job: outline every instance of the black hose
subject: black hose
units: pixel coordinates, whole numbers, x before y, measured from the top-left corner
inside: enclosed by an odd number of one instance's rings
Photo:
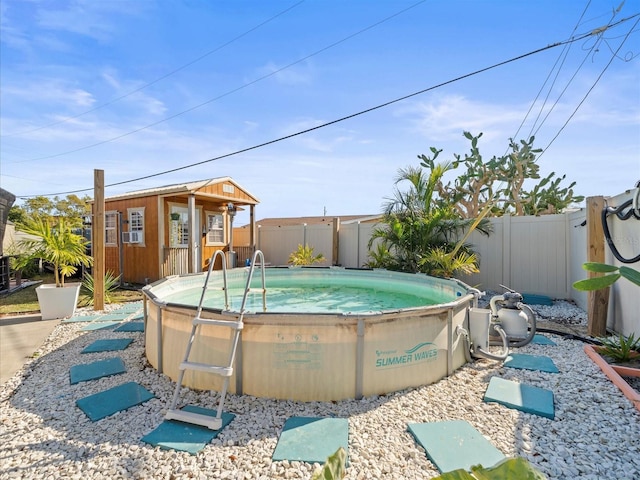
[[[562,336],[569,339],[582,341],[583,343],[587,343],[598,346],[600,346],[603,344],[600,341],[593,339],[562,331],[546,328],[541,327],[537,327],[537,332],[549,333],[557,335]]]
[[[633,215],[638,220],[640,220],[640,213],[636,212],[636,209],[631,208],[626,213],[622,210],[632,205],[633,200],[629,199],[618,207],[607,207],[602,210],[601,216],[604,235],[607,243],[616,259],[623,263],[630,264],[640,261],[640,254],[630,259],[627,259],[622,256],[617,249],[611,236],[607,220],[608,215],[613,214],[623,221],[629,219]]]

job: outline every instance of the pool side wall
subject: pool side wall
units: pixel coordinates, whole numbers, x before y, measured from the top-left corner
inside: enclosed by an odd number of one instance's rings
[[[331,401],[383,394],[411,387],[425,385],[438,381],[466,363],[465,346],[456,333],[456,326],[466,326],[468,308],[474,298],[470,294],[448,304],[389,313],[353,316],[349,315],[253,314],[244,316],[244,327],[229,388],[229,393],[254,395],[260,397],[306,401]],[[176,381],[191,331],[195,308],[161,303],[145,294],[145,333],[146,355],[151,365]],[[232,331],[227,328],[204,325],[201,329],[192,349],[190,361],[226,366]],[[200,390],[221,390],[222,378],[204,372],[185,371],[184,386]],[[202,318],[234,319],[233,315],[211,311],[203,311]]]

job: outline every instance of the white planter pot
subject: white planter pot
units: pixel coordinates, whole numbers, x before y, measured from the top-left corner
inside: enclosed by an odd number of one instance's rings
[[[42,320],[46,320],[71,317],[74,313],[79,295],[81,284],[70,284],[59,288],[52,284],[45,284],[37,287],[36,292],[41,312]]]

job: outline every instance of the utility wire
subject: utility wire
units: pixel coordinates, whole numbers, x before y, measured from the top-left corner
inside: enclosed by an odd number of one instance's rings
[[[588,51],[583,60],[569,80],[553,104],[536,129],[536,125],[543,111],[546,104],[546,101],[550,95],[552,89],[555,84],[555,80],[551,86],[545,102],[541,107],[535,122],[532,126],[529,136],[536,136],[559,102],[582,68],[591,54],[595,51],[597,51],[598,46],[601,42],[601,34],[595,33],[596,40]],[[624,4],[624,0],[617,9],[613,13],[607,25],[611,23]],[[556,75],[556,80],[560,73],[559,69]],[[600,31],[600,29],[596,29],[594,32]]]
[[[358,31],[293,62],[251,81],[211,99],[170,116],[147,125],[117,136],[92,144],[56,154],[14,162],[11,163],[22,163],[54,158],[74,153],[112,142],[168,121],[207,105],[273,76],[287,69],[292,67],[349,40],[370,30],[388,21],[425,2],[427,0],[421,0],[416,3]]]
[[[544,154],[557,138],[577,112],[580,107],[584,103],[591,92],[595,87],[618,54],[622,47],[636,27],[640,21],[640,17],[626,35],[615,52],[613,52],[610,60],[604,68],[591,87],[586,93],[583,98],[576,107],[572,113],[557,133],[551,140],[545,149],[539,154],[538,159]],[[603,32],[598,32],[598,34],[605,33]]]
[[[556,47],[582,40],[594,34],[594,32],[589,32],[578,37],[555,43],[472,72],[424,89],[377,105],[346,116],[303,130],[246,148],[198,162],[129,180],[109,184],[104,187],[112,187],[147,179],[183,170],[215,161],[234,156],[283,141],[298,136],[341,122],[360,116],[436,89],[479,74],[528,57]],[[43,196],[65,195],[88,191],[92,190],[92,188],[86,188],[65,192],[48,194]],[[640,15],[639,13],[633,16],[606,27],[607,29]],[[29,198],[33,196],[22,196],[18,198]]]
[[[558,69],[558,74],[568,55],[568,53],[571,47],[571,44],[566,44],[559,55],[537,94],[530,106],[521,123],[512,138],[517,138],[519,133],[533,109],[549,80],[558,63],[562,60]],[[578,22],[571,32],[571,36],[573,36],[585,15],[591,2],[589,0],[578,21]],[[549,89],[549,93],[552,90],[553,83]],[[505,154],[505,156],[508,152],[508,148]]]
[[[301,0],[296,3],[268,19],[226,42],[179,67],[131,91],[104,103],[78,114],[64,118],[60,120],[25,131],[10,134],[0,135],[3,138],[25,135],[31,133],[67,122],[103,108],[119,101],[145,89],[185,69],[191,66],[207,57],[255,31],[298,6],[306,0]]]

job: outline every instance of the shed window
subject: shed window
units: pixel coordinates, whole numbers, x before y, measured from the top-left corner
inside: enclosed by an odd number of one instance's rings
[[[129,227],[128,229],[129,237],[128,239],[130,243],[144,244],[145,238],[144,215],[144,208],[137,208],[133,209],[129,209],[128,212]]]
[[[117,246],[117,220],[118,216],[117,212],[105,212],[105,246]]]
[[[207,228],[206,241],[207,245],[216,244],[224,244],[224,219],[222,214],[212,213],[207,213]]]

